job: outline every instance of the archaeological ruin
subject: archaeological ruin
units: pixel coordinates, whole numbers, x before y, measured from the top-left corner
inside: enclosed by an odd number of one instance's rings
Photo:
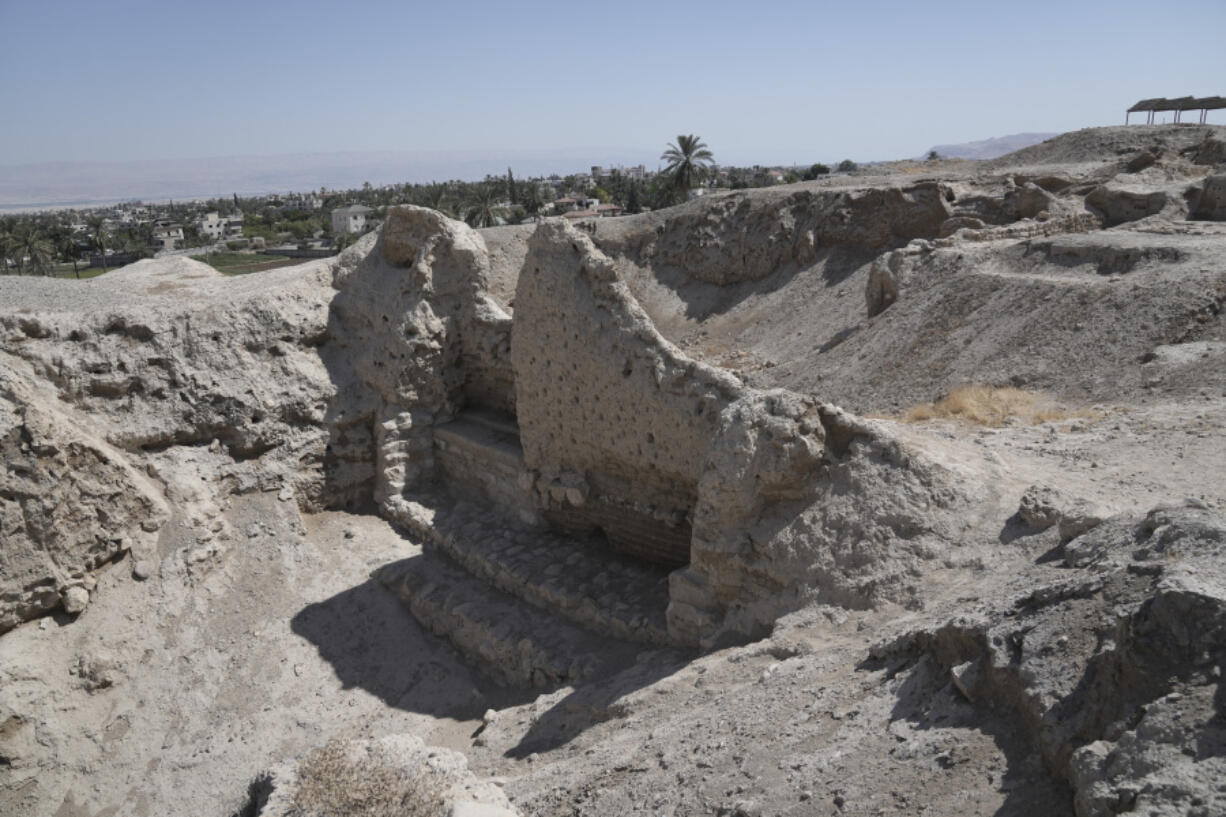
[[[374,768],[393,789],[428,767],[457,814],[755,814],[898,813],[1214,814],[1226,812],[1222,669],[1226,661],[1226,316],[1226,136],[1220,126],[1187,125],[1078,131],[993,161],[874,168],[812,182],[716,195],[645,215],[474,229],[432,210],[404,205],[340,256],[234,278],[182,257],[138,262],[88,282],[0,277],[0,812],[25,815],[211,813],[300,815]],[[996,420],[953,402],[966,386],[1007,408]]]

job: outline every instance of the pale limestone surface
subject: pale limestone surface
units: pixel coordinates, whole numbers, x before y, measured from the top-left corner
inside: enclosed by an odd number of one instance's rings
[[[72,615],[84,610],[95,583],[94,572],[129,550],[146,557],[155,550],[156,534],[169,517],[167,502],[147,475],[134,470],[120,451],[105,441],[87,418],[59,410],[54,396],[20,360],[0,359],[0,456],[6,465],[0,475],[0,535],[4,544],[0,559],[0,633],[61,605]]]
[[[29,815],[215,813],[238,808],[257,771],[341,738],[357,756],[407,747],[405,733],[458,750],[525,814],[1112,813],[1122,808],[1210,815],[1221,809],[1222,548],[1226,499],[1223,230],[1215,218],[1221,128],[1117,129],[1067,135],[998,164],[938,163],[695,201],[674,210],[578,226],[554,223],[480,233],[418,207],[391,210],[384,229],[335,259],[231,280],[184,259],[141,264],[86,282],[0,279],[0,428],[4,428],[3,539],[5,604],[12,621],[50,611],[0,639],[0,811]],[[860,418],[839,406],[884,413],[973,379],[1107,401],[1061,420],[995,429]],[[402,527],[317,510],[376,510]],[[671,557],[664,567],[609,552],[609,543],[627,552]],[[460,656],[512,686],[499,688],[469,669]]]

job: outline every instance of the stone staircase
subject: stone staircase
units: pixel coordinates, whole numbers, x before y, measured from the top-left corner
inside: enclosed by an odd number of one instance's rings
[[[491,413],[465,411],[452,422],[435,429],[436,458],[448,489],[395,499],[386,509],[423,547],[422,555],[381,568],[376,577],[403,600],[410,611],[428,630],[448,640],[488,674],[503,683],[547,687],[602,675],[628,665],[641,650],[670,645],[665,615],[669,597],[668,570],[618,554],[596,538],[562,536],[545,529],[515,496],[523,461],[513,420]]]
[[[633,662],[642,645],[599,636],[556,617],[509,594],[496,590],[437,554],[428,553],[381,568],[377,578],[399,595],[414,617],[431,632],[450,641],[467,658],[500,683],[519,686],[549,687],[604,675]]]

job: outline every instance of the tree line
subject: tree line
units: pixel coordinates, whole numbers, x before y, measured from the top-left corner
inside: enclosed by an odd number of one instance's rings
[[[373,208],[376,221],[386,215],[386,208],[404,203],[431,208],[476,227],[523,223],[550,213],[556,196],[575,192],[603,203],[613,203],[630,214],[682,204],[698,186],[738,189],[768,186],[780,180],[770,168],[717,167],[712,150],[695,134],[682,134],[667,145],[660,158],[663,169],[640,180],[615,170],[597,179],[578,174],[517,180],[509,167],[505,176],[487,175],[484,180],[407,183],[375,187],[367,181],[357,190],[321,190],[307,194],[318,199],[319,208],[296,208],[294,204],[305,199],[301,195],[244,197],[238,195],[160,208],[172,221],[181,222],[187,247],[211,244],[211,239],[199,233],[193,217],[214,210],[224,214],[242,213],[244,238],[261,237],[270,242],[329,236],[341,247],[353,240],[354,236],[333,236],[328,211],[356,203]],[[100,214],[86,213],[84,232],[72,229],[80,214],[73,210],[0,218],[0,272],[42,275],[53,274],[57,261],[70,262],[79,278],[81,258],[96,251],[105,263],[107,250],[141,258],[152,255],[153,223],[130,224],[108,231]],[[804,170],[790,170],[781,181],[813,180],[832,171],[829,166],[817,163]],[[835,167],[843,173],[857,168],[854,162],[846,159]]]

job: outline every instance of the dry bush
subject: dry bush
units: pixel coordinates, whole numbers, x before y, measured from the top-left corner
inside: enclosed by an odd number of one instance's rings
[[[901,415],[902,421],[914,423],[937,419],[953,419],[976,425],[1000,427],[1012,419],[1023,423],[1034,424],[1078,418],[1091,418],[1095,415],[1086,409],[1072,410],[1063,407],[1047,394],[1010,387],[1001,388],[982,385],[969,385],[956,388],[935,403],[918,404],[907,409]]]
[[[371,744],[356,758],[345,741],[333,740],[310,753],[299,766],[297,787],[293,797],[294,814],[306,817],[433,817],[441,812],[449,782],[444,775],[435,773],[424,762],[416,768],[407,769],[396,761],[382,745]]]

